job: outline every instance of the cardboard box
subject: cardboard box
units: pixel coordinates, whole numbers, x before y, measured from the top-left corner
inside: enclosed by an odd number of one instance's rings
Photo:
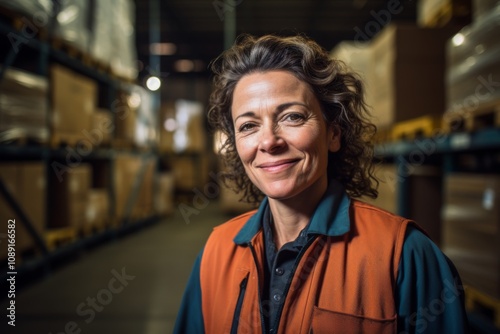
[[[8,68],[5,72],[4,78],[0,82],[0,134],[4,141],[28,138],[37,140],[40,142],[46,142],[49,137],[48,117],[49,113],[48,82],[46,78],[24,71],[12,68]]]
[[[246,212],[255,209],[255,205],[245,202],[241,201],[242,194],[240,193],[238,194],[230,188],[226,186],[222,180],[217,180],[220,190],[219,201],[220,209],[224,212],[231,214],[238,214]],[[218,156],[218,165],[220,170],[224,170],[224,165],[222,160],[220,156]]]
[[[182,191],[193,191],[193,188],[202,188],[209,180],[208,174],[209,172],[209,158],[207,154],[201,153],[193,153],[189,154],[178,154],[170,156],[170,161],[173,173],[174,173],[176,189]]]
[[[153,197],[154,180],[156,164],[156,159],[150,159],[146,161],[142,161],[143,166],[140,167],[145,169],[142,177],[142,181],[139,186],[138,192],[139,196],[138,197],[132,213],[132,218],[143,218],[152,214],[154,206]]]
[[[420,26],[425,27],[440,27],[454,25],[458,25],[465,26],[471,22],[471,0],[419,0],[417,3],[417,21]]]
[[[370,93],[367,97],[367,103],[372,108],[373,122],[381,128],[388,127],[397,122],[403,121],[425,115],[442,115],[445,107],[444,90],[445,42],[449,35],[449,31],[442,29],[425,29],[409,24],[389,24],[372,40],[371,51],[371,69],[367,77]]]
[[[120,221],[124,219],[128,212],[131,218],[137,218],[152,213],[153,207],[153,183],[156,164],[156,158],[151,158],[144,160],[139,156],[127,154],[121,154],[116,156],[114,163],[114,176],[115,212],[115,218]],[[134,188],[139,180],[141,168],[145,168],[142,180],[137,189]],[[132,208],[129,208],[129,201],[135,195],[135,202]]]
[[[442,238],[441,210],[442,196],[442,180],[441,171],[437,168],[430,166],[412,166],[411,170],[411,174],[407,174],[407,168],[399,170],[395,164],[382,164],[376,166],[374,175],[379,180],[379,184],[378,188],[379,196],[375,199],[363,197],[362,200],[396,214],[401,214],[401,208],[398,207],[399,203],[400,191],[401,183],[405,183],[406,191],[408,191],[408,196],[405,203],[407,212],[405,218],[411,219],[418,223],[427,233],[431,239],[439,246]]]
[[[131,100],[131,95],[123,91],[118,92],[118,93],[116,102],[113,107],[114,108],[113,112],[115,115],[115,137],[117,140],[132,144],[134,143],[135,139],[136,128],[137,118],[137,105],[135,105],[133,100]]]
[[[481,20],[483,15],[487,14],[494,10],[495,10],[496,7],[500,6],[500,0],[473,0],[472,9],[473,14],[472,15],[473,17],[473,21],[476,22]]]
[[[86,215],[86,219],[85,223],[90,226],[104,226],[108,223],[110,216],[110,203],[109,194],[106,189],[90,189],[88,197],[88,201],[85,214]]]
[[[65,173],[60,181],[54,173],[50,173],[50,206],[50,216],[49,227],[54,228],[73,227],[79,229],[86,224],[86,215],[85,213],[88,202],[88,198],[92,180],[92,166],[83,163],[78,166],[72,167],[69,172]]]
[[[96,108],[97,92],[97,84],[92,80],[74,72],[60,65],[52,65],[51,70],[52,98],[52,130],[56,133],[68,134],[85,140],[85,132],[91,130],[92,126],[92,114]]]
[[[445,180],[445,195],[443,211],[443,250],[454,263],[458,270],[464,283],[469,285],[495,298],[500,299],[500,237],[500,177],[496,175],[464,174],[450,174]]]
[[[159,129],[160,127],[159,136],[159,151],[161,152],[170,153],[174,152],[174,133],[176,121],[175,120],[175,105],[172,103],[162,103],[160,110],[159,117]]]
[[[481,16],[481,20],[473,23],[460,31],[456,36],[448,41],[447,48],[446,93],[446,111],[451,112],[458,112],[468,116],[464,112],[486,109],[493,110],[498,104],[500,100],[500,89],[498,89],[498,79],[500,75],[500,45],[497,38],[500,33],[500,5]]]
[[[381,164],[376,166],[374,173],[374,175],[379,182],[378,189],[378,197],[374,199],[367,197],[363,197],[362,200],[366,202],[374,205],[390,212],[397,214],[398,212],[398,207],[397,202],[399,191],[399,184],[398,180],[399,178],[397,168],[395,164]]]
[[[46,206],[45,201],[46,195],[45,166],[41,163],[33,163],[14,163],[0,164],[0,176],[8,190],[15,199],[33,225],[40,237],[42,237],[46,227]],[[0,197],[0,220],[6,223],[11,219],[15,219],[16,223],[16,251],[19,255],[23,252],[31,248],[35,247],[35,241],[29,233],[24,224],[7,203],[1,195]],[[7,258],[7,236],[5,235],[7,227],[4,225],[5,230],[0,232],[0,259]]]
[[[174,199],[175,179],[174,174],[170,172],[165,172],[157,174],[156,179],[156,191],[154,199],[154,205],[156,214],[161,215],[167,215],[173,213],[174,209]]]
[[[104,109],[96,109],[92,116],[92,123],[91,132],[92,136],[91,137],[93,141],[92,144],[95,146],[106,146],[110,144],[112,139],[115,127],[113,123],[113,116],[110,110]]]

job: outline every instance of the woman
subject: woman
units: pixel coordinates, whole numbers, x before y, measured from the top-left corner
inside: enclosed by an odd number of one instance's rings
[[[244,36],[211,65],[215,74],[209,119],[211,124],[228,137],[222,148],[228,169],[227,179],[246,200],[260,204],[258,209],[235,218],[215,228],[195,263],[183,300],[174,333],[462,333],[466,331],[467,320],[463,305],[463,290],[454,267],[415,223],[357,200],[362,195],[376,197],[375,180],[372,174],[373,147],[370,140],[376,128],[368,121],[362,83],[339,62],[331,59],[320,46],[305,37]]]

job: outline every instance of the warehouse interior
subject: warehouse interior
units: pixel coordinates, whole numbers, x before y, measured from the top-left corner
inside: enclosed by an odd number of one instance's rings
[[[374,139],[379,198],[364,200],[418,222],[456,266],[465,285],[467,310],[472,333],[500,333],[500,39],[500,0],[215,0],[211,1],[151,0],[0,0],[0,270],[2,333],[172,333],[182,294],[194,261],[213,227],[254,208],[222,183],[218,174],[224,167],[218,149],[221,138],[209,128],[206,118],[212,79],[209,64],[243,33],[259,36],[270,33],[285,36],[300,33],[310,37],[360,75],[366,87],[366,97],[377,132]],[[15,250],[10,246],[9,239],[15,239]]]

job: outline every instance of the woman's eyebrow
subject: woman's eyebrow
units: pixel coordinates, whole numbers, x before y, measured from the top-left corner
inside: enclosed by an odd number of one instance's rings
[[[278,107],[276,108],[278,112],[282,112],[282,111],[287,109],[293,106],[297,105],[302,106],[306,108],[309,107],[304,103],[296,101],[298,102],[293,101],[295,102],[289,102],[278,105]]]
[[[307,108],[308,106],[305,104],[301,102],[297,102],[293,101],[295,102],[289,102],[281,104],[276,107],[276,114],[278,114],[291,107],[297,105]],[[234,120],[235,123],[240,117],[253,117],[253,118],[257,117],[256,113],[253,111],[247,111],[237,116]]]

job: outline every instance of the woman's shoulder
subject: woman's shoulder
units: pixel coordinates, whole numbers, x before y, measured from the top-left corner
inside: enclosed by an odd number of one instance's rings
[[[245,224],[258,210],[253,210],[239,215],[215,227],[212,232],[211,237],[223,236],[227,237],[228,236],[234,237],[241,229]]]
[[[351,199],[351,205],[353,209],[354,213],[369,216],[375,216],[381,218],[385,221],[397,221],[395,222],[409,221],[409,219],[403,217],[372,204],[356,199]]]

